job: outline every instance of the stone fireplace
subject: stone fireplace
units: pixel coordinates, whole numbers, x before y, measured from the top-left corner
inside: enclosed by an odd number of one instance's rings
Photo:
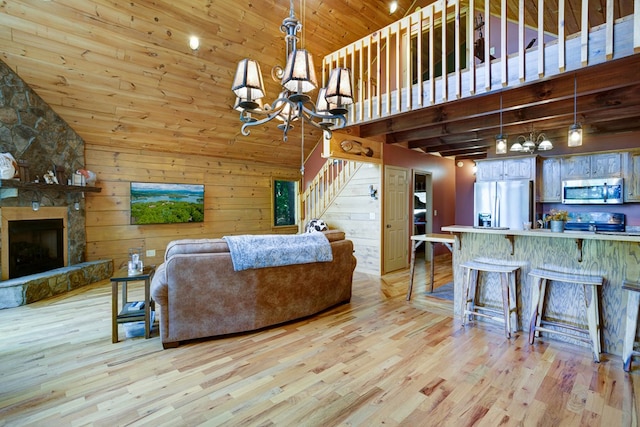
[[[15,177],[22,182],[29,183],[39,180],[44,183],[43,176],[50,170],[64,171],[67,176],[59,176],[63,185],[75,170],[84,168],[84,140],[59,116],[15,73],[4,62],[0,61],[0,152],[9,152],[20,164],[19,172],[23,175]],[[86,244],[84,198],[68,192],[63,188],[46,187],[39,186],[13,189],[1,187],[0,192],[0,207],[2,214],[0,249],[0,261],[3,281],[9,277],[8,221],[64,218],[63,251],[64,266],[85,262]],[[37,212],[32,209],[32,200],[38,200],[41,207]],[[79,209],[72,208],[77,200]],[[7,214],[16,217],[8,219]]]
[[[65,185],[73,172],[84,167],[84,140],[25,83],[13,70],[0,60],[0,153],[10,153],[18,163],[19,174],[12,180],[5,180],[0,187],[0,309],[23,305],[110,277],[113,270],[112,260],[86,261],[85,202],[83,192]],[[17,226],[21,242],[21,247],[28,246],[30,252],[27,257],[34,265],[56,258],[49,270],[15,278],[10,271],[17,260],[10,258],[9,223],[35,220],[47,222],[43,228],[51,228],[47,220],[62,220],[62,243],[57,241],[59,230],[40,237],[31,236],[32,223],[28,222]],[[43,177],[51,170],[55,171],[60,185],[46,185]],[[36,212],[31,205],[36,200],[40,207]],[[61,257],[63,266],[55,268],[60,262]]]

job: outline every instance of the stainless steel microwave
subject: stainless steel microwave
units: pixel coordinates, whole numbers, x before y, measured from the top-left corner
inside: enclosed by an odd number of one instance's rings
[[[567,180],[562,182],[562,203],[567,204],[622,204],[624,195],[623,190],[623,178],[608,178],[606,179]]]

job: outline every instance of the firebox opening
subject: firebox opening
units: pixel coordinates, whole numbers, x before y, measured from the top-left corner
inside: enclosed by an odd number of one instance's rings
[[[9,278],[15,278],[50,270],[64,266],[64,255],[63,238],[64,226],[63,219],[41,219],[35,220],[8,221],[9,247]]]

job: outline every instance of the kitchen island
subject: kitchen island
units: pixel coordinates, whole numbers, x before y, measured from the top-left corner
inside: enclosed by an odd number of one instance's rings
[[[623,280],[640,281],[640,235],[625,233],[604,233],[581,231],[552,232],[548,229],[516,230],[452,225],[442,228],[442,232],[449,232],[455,235],[455,244],[453,252],[454,292],[454,312],[457,317],[461,316],[463,271],[459,265],[472,259],[497,260],[504,264],[520,266],[517,282],[518,330],[528,331],[530,314],[531,281],[527,275],[532,268],[545,268],[571,273],[602,275],[605,279],[599,293],[603,352],[620,356],[622,351],[627,294],[622,289]],[[554,285],[547,291],[550,297],[546,306],[546,316],[578,325],[586,325],[583,296],[581,287],[560,283]],[[501,307],[501,295],[497,274],[484,277],[480,298],[489,306]],[[547,338],[566,340],[585,346],[582,342],[554,335]]]

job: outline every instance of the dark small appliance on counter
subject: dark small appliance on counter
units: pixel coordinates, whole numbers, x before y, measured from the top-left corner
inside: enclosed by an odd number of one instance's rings
[[[619,213],[597,212],[575,213],[571,211],[568,215],[568,219],[565,225],[565,230],[574,231],[585,231],[608,232],[625,232],[625,214]]]
[[[492,225],[492,215],[489,213],[479,213],[478,216],[478,226],[483,227],[491,227]]]

